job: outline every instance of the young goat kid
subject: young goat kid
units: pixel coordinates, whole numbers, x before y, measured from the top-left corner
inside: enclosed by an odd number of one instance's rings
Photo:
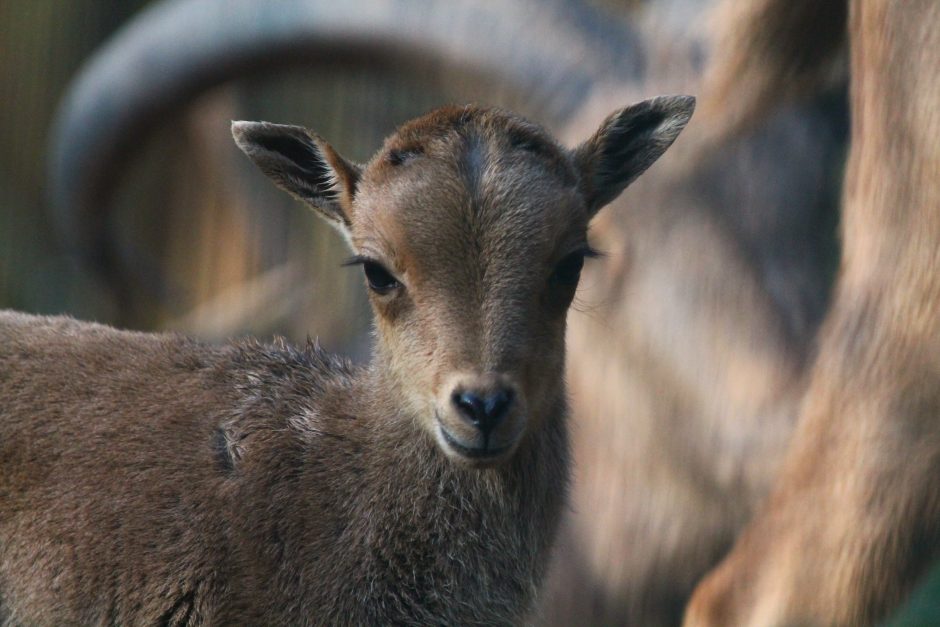
[[[310,346],[303,349],[245,341],[215,348],[176,335],[143,335],[62,319],[0,313],[0,624],[391,624],[504,624],[524,621],[541,579],[564,501],[568,461],[563,375],[565,319],[587,256],[587,222],[668,148],[693,113],[692,97],[661,97],[617,111],[580,147],[568,152],[537,126],[500,110],[473,107],[443,108],[402,127],[364,168],[345,160],[320,138],[299,127],[237,121],[232,129],[239,147],[280,186],[315,209],[344,234],[364,272],[374,310],[377,341],[372,364],[359,370]]]

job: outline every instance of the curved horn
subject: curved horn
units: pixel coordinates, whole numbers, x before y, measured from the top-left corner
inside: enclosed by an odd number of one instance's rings
[[[612,26],[583,6],[561,2],[470,0],[438,2],[431,0],[388,0],[364,3],[306,0],[168,0],[141,13],[96,54],[73,83],[61,105],[52,136],[50,179],[55,224],[73,250],[96,255],[98,271],[113,263],[104,233],[110,194],[121,164],[152,125],[214,85],[247,74],[292,64],[308,65],[351,57],[400,67],[421,59],[433,58],[452,73],[482,78],[524,95],[532,109],[548,121],[561,121],[575,109],[594,84],[637,76],[641,62],[636,37]]]

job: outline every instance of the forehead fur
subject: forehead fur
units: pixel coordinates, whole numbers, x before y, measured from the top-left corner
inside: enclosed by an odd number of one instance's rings
[[[457,144],[459,140],[470,141],[497,142],[505,149],[527,151],[531,154],[540,156],[559,169],[558,174],[563,177],[572,176],[573,172],[566,151],[559,146],[552,137],[539,126],[511,112],[499,109],[468,105],[443,107],[405,124],[393,135],[387,139],[380,156],[384,162],[394,166],[412,156],[431,153],[440,148]]]
[[[553,249],[570,231],[576,239],[587,223],[584,205],[577,188],[578,178],[569,153],[540,127],[512,113],[491,107],[444,107],[404,125],[390,138],[366,169],[357,199],[357,219],[364,233],[399,234],[398,240],[409,240],[408,249],[423,242],[446,242],[452,252],[488,252],[511,244],[515,249],[537,247]]]

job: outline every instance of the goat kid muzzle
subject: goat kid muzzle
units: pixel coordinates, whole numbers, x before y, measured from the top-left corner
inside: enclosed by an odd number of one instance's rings
[[[438,403],[436,414],[438,440],[445,453],[454,458],[478,464],[494,463],[506,459],[513,452],[525,429],[524,401],[516,385],[505,375],[489,373],[482,375],[455,375],[444,387]]]

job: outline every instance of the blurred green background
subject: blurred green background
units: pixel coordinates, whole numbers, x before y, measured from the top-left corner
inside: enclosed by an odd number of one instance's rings
[[[0,306],[39,312],[71,311],[93,313],[99,310],[89,282],[62,254],[53,237],[46,205],[45,160],[49,126],[60,98],[71,76],[101,41],[134,13],[144,3],[133,0],[78,0],[66,3],[49,0],[0,2],[0,166]]]

